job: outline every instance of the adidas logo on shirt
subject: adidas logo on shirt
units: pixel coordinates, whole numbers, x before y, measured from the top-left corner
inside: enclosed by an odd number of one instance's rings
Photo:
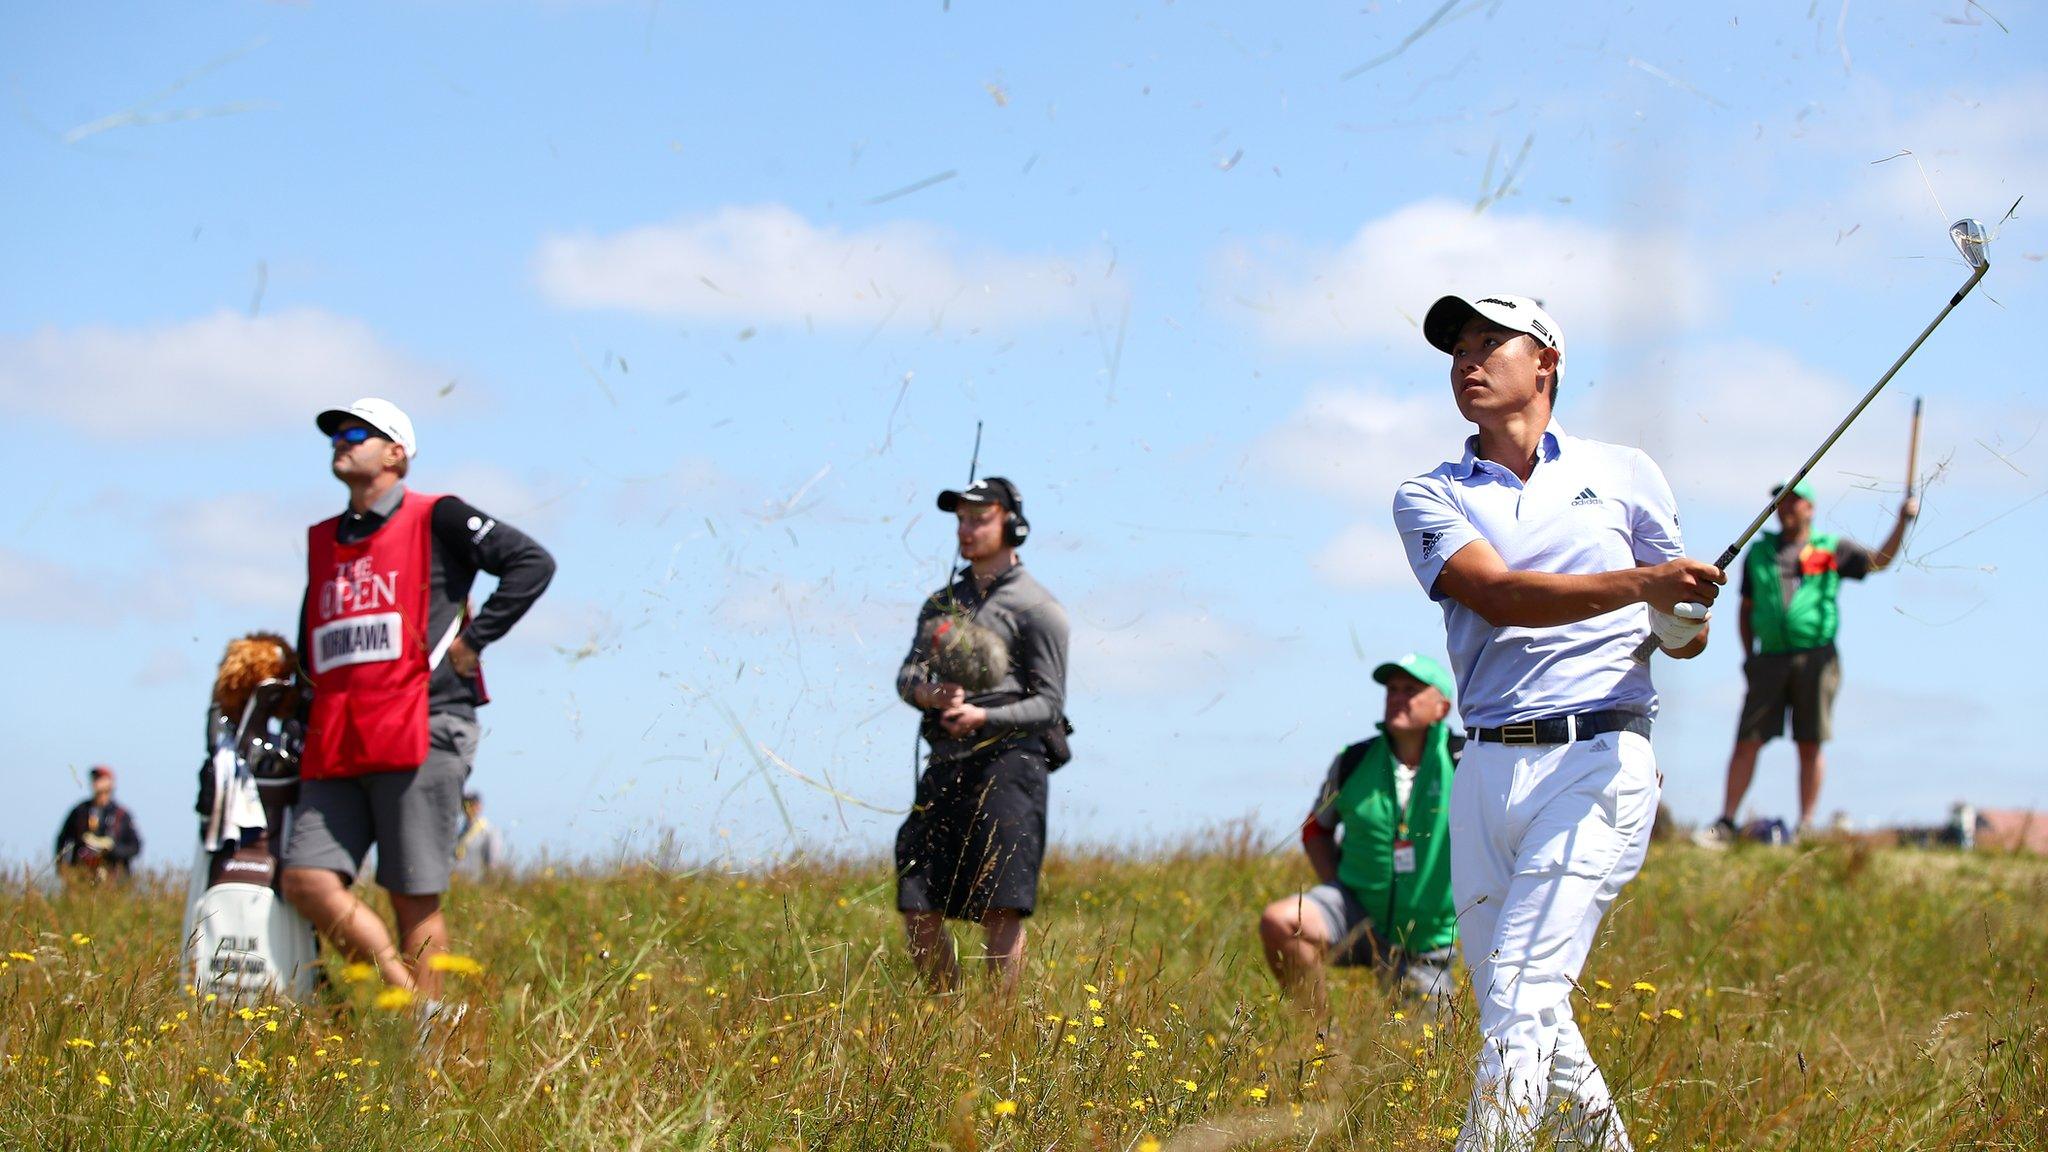
[[[1594,491],[1589,487],[1583,489],[1571,502],[1572,507],[1599,503],[1600,499]]]

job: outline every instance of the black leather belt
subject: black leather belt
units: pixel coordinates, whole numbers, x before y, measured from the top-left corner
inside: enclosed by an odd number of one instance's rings
[[[1648,738],[1651,732],[1651,719],[1647,716],[1633,712],[1611,710],[1583,713],[1571,716],[1540,718],[1495,728],[1468,728],[1468,740],[1513,745],[1553,745],[1570,743],[1613,732],[1632,732]]]

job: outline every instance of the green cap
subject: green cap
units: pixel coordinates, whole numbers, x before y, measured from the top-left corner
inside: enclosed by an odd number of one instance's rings
[[[1396,660],[1379,665],[1372,673],[1372,680],[1384,686],[1394,673],[1406,674],[1439,691],[1447,701],[1455,701],[1455,683],[1449,672],[1435,659],[1416,653],[1410,653]]]
[[[1796,496],[1811,502],[1816,500],[1816,491],[1810,479],[1802,478],[1798,483],[1792,486],[1792,493]],[[1785,486],[1782,482],[1772,487],[1772,493],[1774,497],[1779,495],[1785,490]]]

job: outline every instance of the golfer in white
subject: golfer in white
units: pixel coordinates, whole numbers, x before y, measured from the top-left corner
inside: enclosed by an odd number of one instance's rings
[[[1573,1021],[1569,998],[1605,910],[1643,862],[1661,788],[1648,733],[1657,703],[1648,668],[1631,660],[1630,651],[1653,626],[1670,655],[1688,659],[1706,648],[1706,622],[1672,616],[1680,602],[1712,603],[1724,574],[1710,564],[1684,558],[1673,496],[1658,467],[1636,449],[1572,437],[1551,419],[1565,354],[1561,329],[1534,300],[1518,296],[1443,297],[1428,311],[1423,332],[1432,345],[1451,355],[1451,387],[1461,415],[1478,427],[1461,457],[1399,486],[1392,509],[1410,564],[1429,596],[1441,602],[1469,745],[1454,780],[1450,811],[1452,879],[1465,957],[1474,983],[1483,1042],[1459,1150],[1527,1147],[1546,1118],[1559,1121],[1558,1146],[1629,1147],[1607,1087]]]

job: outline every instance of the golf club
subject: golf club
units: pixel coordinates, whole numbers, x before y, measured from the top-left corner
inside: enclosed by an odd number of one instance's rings
[[[1952,298],[1792,476],[1782,483],[1780,490],[1790,490],[1802,481],[1921,345],[1987,273],[1990,266],[1987,251],[1990,236],[1983,223],[1967,217],[1950,225],[1949,237],[1973,271],[1968,280],[1953,294]],[[1721,554],[1715,565],[1725,572],[1776,509],[1776,494],[1751,522],[1745,531]],[[1647,664],[1660,645],[1654,633],[1643,640],[1632,653],[1637,662]],[[1703,604],[1683,603],[1676,605],[1678,615],[1696,620],[1705,618],[1709,609]]]

